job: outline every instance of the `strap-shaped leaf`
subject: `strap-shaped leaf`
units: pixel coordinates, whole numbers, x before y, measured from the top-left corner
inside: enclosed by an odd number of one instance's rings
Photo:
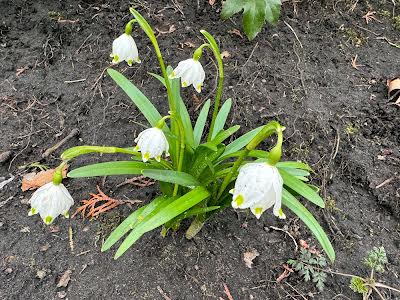
[[[325,206],[324,200],[312,189],[306,184],[300,180],[286,172],[284,169],[280,168],[281,169],[278,169],[281,175],[285,185],[299,194],[308,200],[321,207],[322,208],[326,207]]]
[[[142,221],[152,213],[156,213],[158,211],[163,207],[171,203],[175,198],[161,196],[156,198],[148,204],[140,208],[135,211],[122,222],[110,235],[106,240],[103,245],[101,249],[102,252],[106,251],[110,248],[120,239],[128,232],[133,229]]]
[[[227,145],[227,146],[223,155],[224,156],[226,156],[230,154],[240,150],[244,147],[261,131],[264,126],[260,126],[260,127],[254,129],[241,136],[231,143]]]
[[[202,184],[196,180],[193,176],[187,173],[178,171],[166,170],[155,170],[149,169],[143,171],[143,175],[150,178],[157,180],[181,185],[182,186],[193,188],[200,185]]]
[[[217,147],[217,151],[215,151],[208,149],[201,149],[195,159],[190,169],[190,174],[194,176],[192,177],[198,178],[203,172],[207,167],[207,166],[215,160],[221,155],[225,148],[223,145],[219,145],[221,146]]]
[[[279,161],[276,165],[279,169],[280,167],[285,168],[300,169],[304,170],[313,171],[312,169],[309,165],[302,162],[296,161],[282,161],[280,163]]]
[[[148,169],[155,169],[157,166],[147,163],[132,161],[116,161],[114,162],[107,162],[94,164],[81,167],[73,170],[68,173],[68,177],[72,178],[87,177],[101,176],[116,175],[137,175],[142,174],[143,170]]]
[[[311,231],[314,235],[325,251],[327,255],[333,264],[335,258],[335,252],[326,234],[315,218],[313,216],[299,201],[286,190],[284,188],[282,196],[282,203],[287,207],[302,220]]]
[[[117,71],[110,68],[106,70],[113,80],[120,86],[142,113],[151,125],[151,126],[155,126],[162,117],[155,107],[145,95],[131,82],[123,75]]]
[[[229,113],[231,109],[232,104],[232,100],[231,99],[227,99],[222,106],[219,111],[215,120],[214,128],[211,136],[211,139],[214,139],[224,127]]]
[[[200,144],[204,129],[207,119],[211,102],[209,98],[205,103],[202,108],[199,115],[194,128],[194,148],[195,148]]]
[[[158,227],[171,220],[177,216],[183,213],[198,203],[205,199],[209,197],[210,193],[203,187],[196,187],[196,188],[179,198],[175,200],[171,203],[162,209],[157,213],[148,217],[139,224],[128,236],[121,245],[117,251],[114,258],[117,259],[145,233],[154,229]]]
[[[216,146],[220,144],[225,140],[235,133],[240,127],[240,125],[235,125],[226,130],[221,131],[214,139],[209,142],[200,145],[211,149],[215,149]]]

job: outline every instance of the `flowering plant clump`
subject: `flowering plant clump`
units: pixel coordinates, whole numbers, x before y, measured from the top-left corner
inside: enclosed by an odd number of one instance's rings
[[[163,117],[149,99],[131,82],[120,73],[113,69],[108,69],[108,74],[120,86],[142,113],[151,126],[139,134],[135,141],[137,145],[132,145],[133,141],[127,141],[128,148],[93,146],[79,146],[68,149],[61,156],[62,161],[59,170],[68,162],[80,155],[92,153],[126,153],[129,158],[123,161],[104,162],[80,167],[69,172],[68,177],[72,178],[117,175],[143,175],[158,181],[161,189],[162,195],[136,210],[121,223],[110,235],[102,246],[102,251],[108,250],[125,236],[114,257],[119,258],[145,233],[161,226],[164,237],[170,230],[177,230],[184,219],[190,219],[191,223],[186,232],[186,237],[190,239],[200,231],[207,219],[227,208],[249,209],[258,218],[272,206],[272,213],[281,219],[285,218],[284,210],[288,209],[298,216],[309,228],[323,247],[332,262],[335,258],[335,253],[326,234],[313,216],[298,199],[301,196],[320,207],[324,208],[324,202],[318,194],[318,188],[307,183],[311,169],[306,163],[291,161],[281,161],[283,136],[284,127],[274,121],[250,131],[231,142],[227,141],[241,126],[224,127],[233,102],[229,98],[220,106],[224,76],[224,70],[219,48],[213,36],[206,31],[201,31],[207,42],[194,51],[193,57],[179,63],[176,68],[166,67],[153,30],[146,20],[134,9],[130,9],[134,19],[127,24],[124,35],[114,40],[112,56],[115,63],[125,61],[130,65],[134,61],[139,61],[136,45],[131,35],[133,25],[138,24],[152,42],[163,75],[152,74],[166,88],[169,113]],[[180,95],[180,88],[192,85],[200,93],[206,75],[200,61],[204,49],[210,49],[217,60],[219,80],[211,114],[210,111],[211,101],[205,102],[193,126],[187,109]],[[47,214],[53,219],[71,206],[71,199],[61,186],[65,196],[52,200],[57,209]],[[257,149],[259,144],[274,134],[277,136],[276,143],[269,151]],[[32,199],[32,210],[40,209],[36,199],[42,198],[49,202],[51,197],[55,198],[56,192],[47,192],[44,196],[38,195]],[[211,115],[208,132],[205,129],[209,114]],[[65,201],[65,205],[57,206],[59,201]]]

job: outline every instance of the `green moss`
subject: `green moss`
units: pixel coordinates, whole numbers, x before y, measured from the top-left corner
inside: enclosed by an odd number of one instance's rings
[[[400,15],[397,16],[393,18],[393,24],[395,25],[393,25],[396,30],[400,31]]]
[[[348,135],[353,135],[357,134],[359,130],[356,125],[352,124],[348,124],[345,129],[345,130]]]
[[[366,40],[359,32],[352,28],[345,28],[344,31],[346,34],[350,39],[352,43],[353,44],[358,47],[362,46],[365,42]]]
[[[390,11],[386,10],[379,10],[377,14],[378,14],[378,16],[386,18],[391,18],[392,14]]]

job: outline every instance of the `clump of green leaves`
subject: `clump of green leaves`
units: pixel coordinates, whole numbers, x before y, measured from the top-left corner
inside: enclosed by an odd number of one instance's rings
[[[364,264],[369,267],[373,270],[377,272],[382,273],[384,272],[384,267],[388,262],[385,249],[381,246],[382,247],[375,247],[370,251],[368,252],[367,256],[364,260]]]
[[[243,11],[243,28],[245,33],[249,40],[253,40],[262,29],[266,22],[274,26],[277,23],[280,16],[281,6],[281,0],[228,0],[224,2],[222,9],[221,16],[223,19],[227,19],[231,17],[235,14]]]
[[[303,278],[305,282],[312,280],[319,291],[322,291],[324,288],[327,275],[324,271],[320,271],[320,269],[326,266],[327,262],[324,256],[314,250],[305,248],[301,248],[299,257],[297,260],[291,259],[286,262],[293,267],[295,271],[299,272],[299,273]]]
[[[376,282],[374,276],[374,272],[383,273],[385,266],[388,262],[385,249],[381,246],[382,247],[375,247],[370,251],[369,251],[367,255],[364,259],[364,264],[371,269],[371,273],[370,277],[366,278],[359,277],[357,276],[353,276],[350,283],[350,287],[354,292],[358,293],[363,294],[364,298],[368,298],[374,289],[378,293],[377,287],[382,287],[391,289],[391,288]]]

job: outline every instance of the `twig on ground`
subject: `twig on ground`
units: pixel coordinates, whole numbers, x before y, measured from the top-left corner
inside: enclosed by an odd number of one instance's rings
[[[271,229],[283,232],[287,234],[292,240],[295,245],[295,252],[299,251],[298,250],[298,245],[294,237],[287,231],[281,228],[276,227],[272,226],[270,226]]]
[[[69,135],[68,135],[63,139],[59,142],[45,151],[42,155],[42,158],[46,158],[47,157],[63,145],[72,138],[78,135],[79,134],[79,130],[76,128],[72,130]]]
[[[378,189],[390,183],[394,180],[400,177],[398,176],[393,176],[389,178],[382,182],[381,184],[377,185],[375,189]]]
[[[164,292],[160,286],[157,286],[157,289],[161,295],[162,295],[165,300],[171,300],[171,298],[167,296],[165,292]]]
[[[285,25],[291,30],[299,44],[299,45],[303,50],[303,46],[301,42],[293,28],[290,24],[285,21],[284,20]]]
[[[223,283],[224,289],[224,291],[228,298],[228,300],[234,300],[232,296],[226,283]]]

